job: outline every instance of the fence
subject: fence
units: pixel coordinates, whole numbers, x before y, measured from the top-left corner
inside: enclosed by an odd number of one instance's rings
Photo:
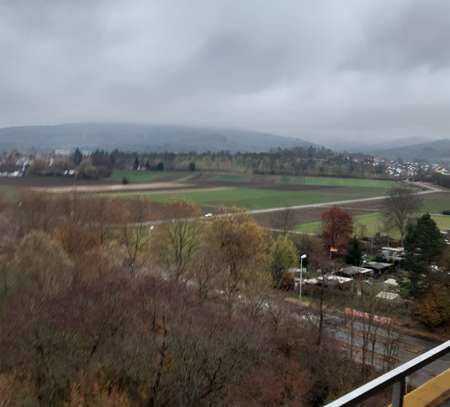
[[[450,340],[449,340],[409,361],[386,373],[328,404],[324,407],[341,407],[354,406],[358,404],[391,385],[393,386],[392,393],[392,407],[402,407],[406,386],[406,377],[444,355],[450,352]]]

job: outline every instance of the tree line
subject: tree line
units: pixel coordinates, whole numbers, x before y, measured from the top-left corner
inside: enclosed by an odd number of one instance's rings
[[[353,177],[384,177],[384,167],[380,165],[374,165],[373,157],[366,155],[337,153],[324,147],[297,147],[289,149],[278,149],[267,152],[253,153],[234,153],[226,151],[217,152],[163,153],[159,152],[149,153],[137,153],[115,150],[110,152],[98,150],[85,157],[78,148],[70,157],[55,159],[50,167],[45,160],[38,159],[34,161],[28,172],[35,175],[63,175],[68,169],[76,169],[76,173],[79,178],[90,179],[103,178],[109,176],[114,169],[121,169],[149,171],[221,171],[238,172],[267,175],[319,175]]]
[[[112,152],[114,162],[125,168],[144,169],[148,170],[191,171],[199,170],[204,171],[222,171],[249,172],[255,174],[286,175],[320,175],[370,177],[383,177],[385,167],[373,165],[373,156],[338,153],[323,147],[308,146],[310,147],[298,147],[287,149],[274,149],[268,152],[252,153],[248,152],[234,153],[224,151],[220,152],[160,153],[144,153],[138,154],[119,152]]]

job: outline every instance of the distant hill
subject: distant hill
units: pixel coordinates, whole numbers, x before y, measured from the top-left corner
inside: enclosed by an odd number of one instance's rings
[[[393,159],[414,160],[419,159],[431,162],[444,161],[450,161],[450,139],[442,139],[430,142],[386,149],[377,150],[372,152],[374,154],[389,159]]]
[[[392,138],[387,141],[377,141],[373,143],[368,142],[364,139],[356,140],[352,140],[352,142],[346,141],[341,142],[337,141],[334,143],[328,144],[337,151],[344,151],[358,153],[366,153],[370,154],[376,151],[383,151],[388,149],[426,143],[430,140],[423,137],[407,137],[405,138]]]
[[[235,152],[258,152],[267,151],[273,148],[289,148],[299,146],[308,146],[314,144],[297,138],[285,137],[267,133],[246,130],[182,126],[100,123],[78,123],[70,124],[43,126],[32,126],[0,128],[0,150],[9,150],[13,149],[47,151],[55,149],[73,149],[77,147],[91,151],[97,149],[109,150],[118,149],[129,151],[186,152],[195,151],[199,152],[224,150]]]

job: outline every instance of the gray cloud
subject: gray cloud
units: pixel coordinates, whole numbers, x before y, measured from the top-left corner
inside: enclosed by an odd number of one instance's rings
[[[348,68],[352,66],[365,70],[383,71],[408,70],[415,68],[425,68],[433,70],[448,69],[450,61],[450,48],[446,45],[450,37],[450,2],[443,0],[411,0],[411,1],[387,3],[381,2],[377,14],[367,22],[367,26],[364,28],[360,46],[355,53],[351,54]]]
[[[0,126],[94,120],[130,121],[242,127],[298,136],[320,142],[334,144],[341,142],[375,143],[394,137],[445,137],[450,135],[450,50],[447,44],[450,33],[450,3],[446,0],[349,0],[345,2],[293,0],[275,2],[219,0],[178,0],[174,1],[66,0],[0,0]]]

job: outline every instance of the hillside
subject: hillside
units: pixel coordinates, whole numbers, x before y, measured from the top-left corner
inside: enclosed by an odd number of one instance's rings
[[[450,160],[450,139],[442,139],[426,143],[417,144],[373,151],[373,154],[389,159],[395,159],[412,160],[419,159],[431,162],[444,161]]]
[[[17,147],[23,150],[33,150],[73,149],[77,147],[88,150],[102,149],[107,150],[119,149],[127,151],[183,152],[194,151],[200,152],[225,150],[235,152],[256,152],[267,151],[273,148],[289,148],[297,146],[307,146],[313,144],[300,139],[280,136],[267,133],[246,130],[181,126],[98,123],[79,123],[45,126],[32,126],[0,128],[0,150],[9,150]]]

